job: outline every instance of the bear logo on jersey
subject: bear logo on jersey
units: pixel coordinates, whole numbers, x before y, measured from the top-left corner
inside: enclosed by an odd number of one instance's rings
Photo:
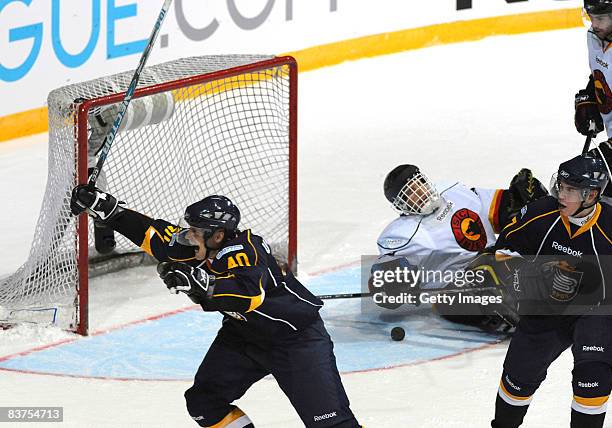
[[[480,251],[486,247],[487,239],[485,228],[478,214],[466,208],[463,208],[454,213],[451,219],[451,227],[455,238],[458,244],[463,248],[469,251]]]

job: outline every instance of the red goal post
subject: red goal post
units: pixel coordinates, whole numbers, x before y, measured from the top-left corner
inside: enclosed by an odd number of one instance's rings
[[[235,201],[242,213],[241,228],[250,228],[268,240],[276,256],[291,266],[295,266],[297,248],[297,62],[292,58],[249,55],[223,55],[187,58],[146,68],[106,162],[99,186],[126,202],[126,206],[156,218],[177,221],[187,205],[210,194],[223,194]],[[56,308],[53,321],[64,328],[86,335],[89,329],[89,279],[97,260],[108,261],[109,256],[102,257],[94,250],[92,222],[83,214],[76,220],[69,215],[67,199],[74,183],[86,183],[97,139],[104,135],[114,107],[122,100],[129,81],[129,72],[57,89],[49,95],[49,176],[46,193],[29,259],[14,275],[0,282],[0,321],[11,322],[10,315],[19,314],[14,321],[40,322],[41,309]],[[116,235],[117,245],[111,259],[133,256],[142,252],[124,237]],[[45,207],[54,207],[51,213]]]

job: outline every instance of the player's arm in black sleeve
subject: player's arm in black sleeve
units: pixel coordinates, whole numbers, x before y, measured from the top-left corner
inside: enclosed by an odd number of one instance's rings
[[[110,227],[127,238],[145,252],[160,261],[184,261],[193,260],[195,252],[194,248],[185,246],[172,242],[172,235],[181,229],[176,226],[162,219],[154,219],[136,211],[124,208],[105,224]]]
[[[112,195],[88,184],[83,184],[75,187],[72,192],[70,203],[71,212],[75,216],[85,212],[96,221],[118,232],[123,235],[147,253],[160,261],[172,260],[177,261],[193,260],[195,255],[195,248],[174,243],[172,236],[175,232],[180,231],[178,227],[164,220],[155,220],[141,213],[122,207],[120,202]]]

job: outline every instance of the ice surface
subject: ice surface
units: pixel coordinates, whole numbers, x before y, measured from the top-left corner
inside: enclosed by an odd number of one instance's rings
[[[530,167],[545,184],[560,162],[580,152],[583,140],[573,129],[573,93],[585,85],[588,74],[584,29],[492,38],[477,42],[446,46],[357,61],[299,75],[299,258],[301,279],[316,282],[316,273],[358,261],[361,255],[376,253],[375,238],[394,214],[381,193],[385,174],[398,163],[416,163],[435,180],[458,180],[482,187],[504,187],[521,167]],[[418,315],[407,321],[407,339],[397,344],[381,338],[395,324],[360,318],[357,301],[333,301],[326,306],[324,316],[338,344],[339,365],[344,368],[343,380],[358,419],[367,427],[487,427],[490,420],[507,343],[473,346],[476,350],[440,359],[425,350],[442,349],[447,355],[481,339],[468,333],[463,338],[438,319]],[[114,349],[108,341],[131,331],[153,330],[162,320],[190,322],[189,300],[168,294],[149,266],[92,280],[91,324],[97,332],[178,309],[178,314],[82,340],[58,330],[26,326],[0,333],[0,358],[63,340],[78,339],[64,345],[1,361],[2,367],[39,355],[40,372],[59,366],[68,351],[82,362],[77,376],[106,372],[121,378],[128,370],[153,379],[169,373],[144,373],[138,358],[145,347],[170,347],[172,356],[197,359],[197,342],[189,350],[174,346],[179,335],[140,336],[141,347]],[[4,406],[65,406],[63,427],[194,426],[187,416],[182,395],[193,367],[176,365],[170,381],[116,380],[31,374],[0,369],[0,402]],[[46,174],[46,137],[42,135],[0,145],[0,184],[2,237],[0,275],[12,272],[26,259],[42,196]],[[548,378],[536,395],[526,419],[525,427],[569,426],[571,354],[566,353],[549,369]],[[239,402],[258,427],[287,428],[303,426],[273,380],[267,378],[255,385]],[[398,367],[380,370],[372,346],[380,346],[381,359],[397,359]],[[103,364],[93,363],[110,351],[118,352]],[[332,275],[328,276],[330,290],[339,283]],[[200,325],[204,337],[212,326]],[[364,365],[373,370],[361,371]]]

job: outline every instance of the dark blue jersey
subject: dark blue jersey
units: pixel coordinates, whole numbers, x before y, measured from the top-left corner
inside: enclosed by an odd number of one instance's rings
[[[584,284],[584,289],[589,289],[590,301],[595,303],[612,302],[612,265],[610,257],[612,253],[612,211],[610,205],[598,203],[592,216],[587,216],[581,225],[572,224],[567,217],[560,214],[557,201],[552,195],[535,201],[524,207],[502,231],[495,245],[496,249],[510,250],[523,256],[529,261],[544,262],[555,259],[564,260],[570,265],[590,266],[583,280],[592,284]]]
[[[179,261],[204,268],[208,273],[215,276],[213,293],[201,305],[204,311],[220,311],[225,315],[224,323],[239,334],[256,341],[260,338],[272,339],[276,336],[297,331],[311,324],[318,316],[318,312],[323,303],[305,288],[291,273],[283,274],[264,239],[248,230],[241,231],[233,238],[224,243],[213,258],[203,261],[195,259],[195,248],[179,244],[173,238],[173,234],[178,231],[178,227],[164,220],[154,220],[130,210],[125,210],[111,223],[111,227],[123,234],[159,261]]]

